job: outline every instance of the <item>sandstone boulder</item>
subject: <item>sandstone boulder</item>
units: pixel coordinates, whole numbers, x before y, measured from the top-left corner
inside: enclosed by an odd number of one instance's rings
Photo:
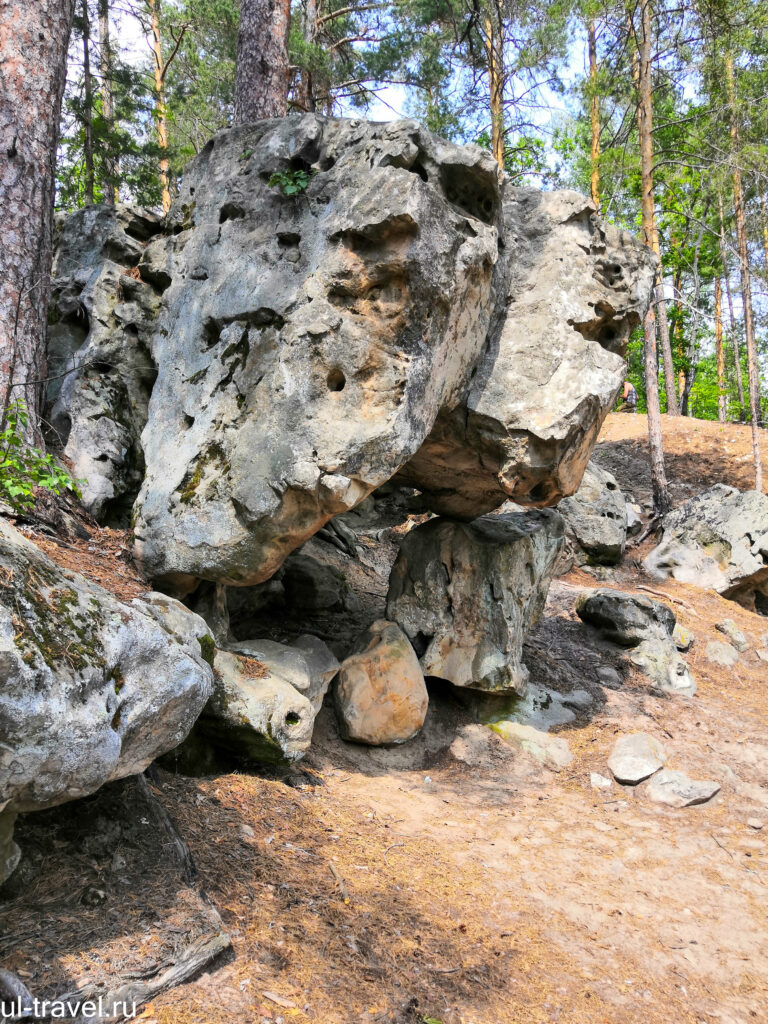
[[[513,690],[524,694],[528,673],[521,659],[523,640],[543,611],[555,563],[563,542],[563,519],[553,510],[488,515],[468,524],[437,517],[415,528],[405,536],[391,574],[387,602],[387,615],[401,626],[416,648],[424,674],[444,678],[459,686],[488,690]]]
[[[350,655],[342,664],[335,683],[334,693],[340,732],[345,739],[374,746],[406,742],[418,733],[425,720],[428,704],[428,694],[418,660],[407,638],[395,623],[379,619],[362,635]]]
[[[4,813],[36,810],[88,795],[107,782],[143,771],[156,757],[177,745],[187,734],[211,693],[213,641],[203,620],[166,595],[150,595],[127,604],[77,574],[61,569],[10,525],[0,520],[0,647],[0,806]]]
[[[150,352],[150,342],[160,301],[160,289],[140,277],[137,268],[149,240],[161,231],[161,219],[146,210],[119,205],[111,207],[87,206],[61,221],[53,272],[49,335],[48,421],[52,424],[55,444],[61,445],[73,468],[73,476],[82,480],[83,505],[100,521],[128,525],[132,505],[143,479],[144,461],[139,437],[147,419],[147,408],[156,373]]]
[[[640,595],[607,589],[600,589],[583,593],[576,601],[576,610],[581,619],[598,628],[606,638],[620,645],[632,648],[629,654],[629,660],[661,689],[674,695],[693,696],[698,689],[688,667],[678,650],[680,634],[676,632],[676,616],[668,606]]]
[[[217,649],[214,662],[214,685],[213,694],[196,726],[194,743],[202,736],[217,747],[245,760],[273,764],[295,761],[302,757],[310,746],[315,718],[315,712],[307,696],[289,681],[285,673],[285,660],[267,656],[262,660],[255,654],[239,654]],[[305,664],[300,683],[308,685]]]
[[[613,475],[593,463],[589,463],[576,493],[560,502],[557,507],[565,522],[566,548],[564,556],[575,565],[614,565],[619,563],[624,553],[627,533],[627,505]]]
[[[255,584],[270,577],[288,554],[335,515],[355,506],[419,450],[441,407],[456,403],[484,344],[492,309],[491,280],[498,252],[500,174],[489,152],[445,143],[409,120],[383,124],[307,116],[283,118],[229,130],[215,137],[189,166],[170,216],[165,248],[149,245],[138,270],[147,278],[168,283],[151,349],[159,370],[142,439],[147,473],[136,507],[136,548],[149,575],[184,592],[202,578],[238,585]],[[307,191],[290,197],[268,182],[275,173],[291,174],[301,169],[312,173]]]
[[[660,578],[673,577],[678,580],[715,591],[753,611],[768,615],[768,496],[755,491],[739,492],[736,488],[718,484],[675,509],[665,517],[662,541],[646,558],[644,565],[648,571]]]
[[[667,756],[663,745],[653,737],[645,733],[634,733],[619,737],[615,744],[608,760],[608,766],[617,782],[625,784],[637,784],[652,775],[664,766]]]
[[[469,519],[500,506],[508,497],[523,505],[553,505],[577,490],[605,416],[612,407],[624,379],[626,343],[633,328],[641,322],[649,301],[654,272],[654,257],[631,236],[601,222],[589,200],[574,192],[541,192],[532,189],[507,187],[504,192],[501,253],[494,281],[496,308],[484,354],[459,403],[444,407],[426,441],[399,476],[422,491],[434,512]]]

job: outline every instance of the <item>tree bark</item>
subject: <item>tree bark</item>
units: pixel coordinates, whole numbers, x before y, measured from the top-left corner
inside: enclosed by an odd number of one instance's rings
[[[725,356],[723,340],[722,315],[722,286],[720,277],[716,277],[714,287],[714,311],[718,399],[718,420],[722,423],[726,422],[727,416],[727,395],[725,385]]]
[[[148,0],[151,22],[152,48],[154,60],[155,114],[158,145],[161,151],[159,167],[163,211],[167,214],[171,206],[170,177],[170,162],[167,156],[168,142],[167,108],[165,92],[165,75],[167,68],[163,56],[158,0]]]
[[[113,132],[115,121],[115,111],[113,85],[114,66],[110,35],[109,14],[109,0],[98,0],[98,17],[100,52],[99,69],[101,80],[102,115],[108,130]],[[103,189],[103,201],[108,205],[114,205],[119,199],[118,185],[119,173],[119,164],[111,154],[111,146],[106,148],[110,154],[103,159],[104,174]]]
[[[658,255],[658,239],[655,229],[655,213],[652,170],[653,162],[651,69],[651,31],[649,2],[645,0],[642,10],[642,34],[635,60],[634,71],[638,95],[638,129],[641,147],[642,219],[643,241]],[[658,384],[658,365],[656,341],[656,317],[653,303],[644,321],[644,362],[647,414],[652,484],[654,506],[657,513],[663,515],[670,509],[670,502],[664,462]],[[661,296],[662,304],[658,304],[658,295],[661,285],[660,263],[656,276],[656,306],[660,311],[663,304],[663,290]],[[676,412],[676,402],[673,397],[673,406]],[[666,342],[669,347],[668,330]]]
[[[644,321],[644,360],[646,399],[653,500],[655,511],[662,516],[668,512],[671,506],[665,470],[658,386],[658,372],[655,317],[652,305]]]
[[[599,100],[597,85],[597,58],[596,33],[594,20],[589,20],[588,27],[589,73],[590,93],[590,108],[591,142],[590,154],[591,164],[590,187],[592,200],[598,213],[600,209],[600,169],[599,165],[600,151],[600,123]]]
[[[719,218],[719,243],[725,288],[729,312],[730,335],[732,340],[734,359],[734,367],[739,405],[739,419],[744,421],[745,400],[738,333],[734,312],[730,281],[730,273],[725,238],[724,215],[722,195],[718,192]]]
[[[306,68],[300,74],[298,93],[298,104],[301,109],[308,112],[314,112],[316,108],[316,102],[314,77],[312,71]],[[305,42],[311,46],[315,41],[317,34],[318,0],[304,0],[303,34]]]
[[[636,66],[639,97],[638,112],[638,124],[641,164],[641,196],[643,241],[660,257],[660,246],[655,211],[653,168],[653,111],[652,88],[652,32],[650,0],[643,0],[641,16],[641,34],[639,38],[639,52]],[[659,260],[654,290],[660,343],[665,379],[665,390],[668,415],[679,415],[675,385],[675,377],[661,264]]]
[[[3,226],[3,243],[0,249],[0,399],[3,421],[10,401],[24,398],[30,417],[30,437],[40,438],[39,408],[42,385],[35,383],[45,376],[45,349],[52,252],[53,204],[60,111],[66,76],[66,57],[74,14],[75,0],[37,0],[33,3],[0,3],[0,52],[3,56],[3,69],[0,81],[0,208]]]
[[[735,218],[739,258],[748,376],[749,398],[754,466],[755,470],[755,489],[762,492],[762,462],[760,446],[759,426],[761,417],[760,384],[752,302],[747,233],[742,179],[740,164],[740,138],[736,110],[736,96],[732,55],[726,54],[725,66],[730,112],[730,130]]]
[[[490,16],[485,18],[485,47],[488,70],[491,124],[491,146],[493,154],[500,167],[504,169],[505,147],[504,100],[504,60],[501,33],[501,25],[495,25]]]
[[[90,59],[90,14],[88,6],[88,0],[82,0],[81,10],[83,50],[84,88],[84,153],[85,175],[85,197],[86,205],[95,203],[95,178],[93,132],[94,93]]]
[[[237,50],[234,114],[234,124],[246,124],[265,118],[285,116],[290,73],[288,55],[288,36],[290,25],[290,0],[242,0]]]

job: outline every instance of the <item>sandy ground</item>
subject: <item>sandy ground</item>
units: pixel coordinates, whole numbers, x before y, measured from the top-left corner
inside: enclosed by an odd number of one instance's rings
[[[82,982],[154,969],[201,929],[201,889],[216,905],[232,938],[232,950],[192,983],[162,995],[145,1008],[143,1019],[157,1024],[425,1022],[448,1024],[607,1024],[768,1021],[768,666],[755,653],[767,643],[768,620],[691,586],[651,581],[637,568],[638,551],[605,585],[663,596],[697,639],[686,657],[700,687],[695,698],[668,697],[651,689],[620,652],[574,618],[573,599],[582,588],[598,585],[592,575],[576,571],[554,583],[545,615],[525,650],[533,681],[563,692],[586,688],[594,698],[590,709],[559,730],[575,754],[570,767],[555,775],[474,722],[472,709],[447,687],[433,686],[428,722],[420,738],[396,750],[369,750],[340,741],[330,710],[321,712],[310,756],[292,770],[191,779],[160,772],[154,790],[188,842],[199,873],[192,887],[182,884],[163,835],[135,808],[129,784],[23,822],[18,832],[30,866],[0,914],[0,962],[49,994]],[[645,795],[646,785],[592,790],[590,771],[609,775],[605,762],[618,735],[646,731],[664,743],[671,767],[721,784],[721,792],[706,805],[676,810],[653,803]],[[677,499],[719,479],[749,487],[748,428],[664,419]],[[615,415],[607,422],[597,457],[641,501],[648,487],[642,458],[644,417]],[[707,641],[724,638],[713,627],[724,618],[734,619],[751,643],[732,670],[712,666],[703,656]],[[624,683],[615,690],[599,685],[596,669],[604,664],[618,668]],[[92,820],[95,847],[84,841],[77,814]],[[122,851],[127,866],[115,869],[115,853]],[[112,819],[121,829],[109,839]]]

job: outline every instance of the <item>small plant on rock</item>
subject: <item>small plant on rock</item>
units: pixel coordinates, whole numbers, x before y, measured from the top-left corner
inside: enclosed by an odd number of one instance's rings
[[[14,511],[21,512],[34,506],[34,487],[42,488],[59,495],[66,489],[81,497],[76,481],[54,461],[52,455],[43,453],[29,444],[22,433],[29,423],[24,400],[16,400],[9,405],[5,418],[5,424],[0,433],[0,499],[6,502]]]
[[[304,193],[308,187],[313,173],[311,170],[300,170],[277,171],[270,176],[268,183],[270,187],[278,187],[284,196],[296,196]]]

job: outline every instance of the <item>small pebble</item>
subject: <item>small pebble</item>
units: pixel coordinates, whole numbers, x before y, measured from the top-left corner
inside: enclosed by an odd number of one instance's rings
[[[757,818],[749,818],[746,823],[749,827],[755,830],[760,830],[764,827],[764,822]]]

